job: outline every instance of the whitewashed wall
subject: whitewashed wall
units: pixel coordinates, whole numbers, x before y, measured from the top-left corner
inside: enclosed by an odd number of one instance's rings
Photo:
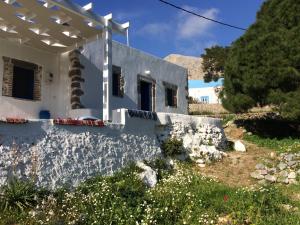
[[[97,174],[109,174],[119,169],[130,162],[139,160],[150,159],[160,155],[161,151],[154,130],[154,126],[150,129],[141,124],[135,129],[131,129],[121,125],[110,125],[101,128],[97,127],[86,127],[51,125],[45,122],[32,122],[28,124],[20,125],[14,125],[0,124],[0,185],[6,183],[7,177],[11,177],[14,172],[18,177],[29,178],[36,177],[35,183],[39,186],[53,188],[68,185],[76,186],[80,182]],[[13,151],[13,142],[15,142],[17,151]]]
[[[178,113],[187,114],[187,108],[186,89],[187,83],[186,77],[187,75],[186,70],[183,68],[137,50],[126,46],[113,41],[113,64],[121,67],[125,80],[125,94],[123,98],[111,97],[112,110],[119,108],[127,108],[138,109],[137,79],[137,75],[145,75],[146,70],[151,72],[150,77],[156,80],[156,111],[161,112]],[[0,95],[0,117],[11,117],[38,118],[38,113],[42,110],[49,110],[51,114],[52,118],[62,118],[69,117],[71,109],[70,102],[70,79],[68,75],[70,63],[67,52],[60,55],[55,55],[21,45],[13,44],[2,39],[0,42],[0,57],[5,56],[34,63],[43,67],[43,76],[41,90],[41,101],[32,101],[13,98]],[[103,98],[103,77],[102,73],[103,69],[103,42],[100,40],[84,45],[81,60],[85,68],[82,76],[86,81],[81,85],[85,93],[81,98],[84,107],[100,111],[98,118],[102,118]],[[162,81],[174,84],[178,86],[178,108],[165,107],[165,88]],[[2,93],[3,67],[3,60],[0,59],[0,90]],[[49,73],[53,73],[54,77],[52,82],[47,81]]]
[[[186,91],[185,89],[187,85],[187,73],[186,69],[153,56],[133,48],[130,48],[118,42],[113,42],[113,65],[120,66],[122,69],[122,74],[125,80],[125,94],[123,98],[120,98],[112,96],[112,109],[127,108],[138,109],[137,79],[137,75],[145,75],[145,71],[150,71],[150,77],[156,80],[156,110],[154,111],[161,112],[176,113],[187,114],[187,106]],[[173,84],[178,86],[178,107],[176,108],[165,106],[165,88],[163,84],[163,81]]]
[[[0,40],[0,107],[0,117],[15,117],[34,118],[38,118],[39,110],[50,110],[53,115],[55,115],[57,111],[56,102],[59,101],[59,96],[57,94],[59,82],[59,58],[57,55],[51,54],[44,52],[22,45],[13,44],[10,42],[4,40]],[[34,63],[43,67],[43,71],[41,89],[41,101],[35,101],[25,100],[2,96],[3,68],[3,56],[17,59],[29,62]],[[47,77],[49,73],[53,73],[54,77],[53,82],[47,82]]]
[[[81,83],[82,90],[84,91],[84,95],[81,98],[81,102],[86,108],[94,110],[99,112],[99,115],[94,115],[98,118],[102,118],[103,98],[103,72],[102,74],[103,66],[103,43],[100,38],[97,42],[90,43],[83,46],[82,55],[80,58],[81,64],[86,67],[82,70],[82,77],[86,81]],[[69,52],[61,54],[60,60],[60,75],[59,91],[60,99],[57,103],[59,116],[63,118],[72,116],[71,110],[70,97],[71,92],[70,88],[71,84],[71,80],[69,76],[68,77],[70,61],[68,56]]]
[[[149,160],[161,156],[160,143],[172,134],[179,138],[182,138],[185,146],[191,150],[197,148],[202,144],[213,142],[211,143],[221,150],[226,140],[218,119],[194,117],[189,115],[160,113],[158,115],[158,121],[143,119],[129,116],[126,110],[122,110],[120,117],[123,124],[109,124],[104,127],[97,127],[75,126],[52,125],[49,120],[39,121],[31,121],[30,123],[21,125],[0,123],[0,185],[5,184],[10,177],[14,174],[19,177],[33,179],[37,185],[49,188],[55,188],[66,185],[76,186],[84,180],[98,174],[110,174],[126,165],[130,162],[147,159]]]

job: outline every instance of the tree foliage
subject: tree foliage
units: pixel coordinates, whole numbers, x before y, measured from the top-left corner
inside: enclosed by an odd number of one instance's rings
[[[229,55],[226,61],[224,76],[224,90],[222,94],[222,99],[224,107],[233,112],[242,112],[256,106],[272,105],[276,107],[283,117],[293,120],[300,120],[300,12],[300,1],[290,0],[268,0],[263,3],[261,10],[258,12],[256,22],[248,29],[244,35],[234,42],[230,49]]]
[[[223,77],[225,62],[229,52],[229,47],[213,46],[213,47],[205,49],[205,54],[202,54],[201,56],[203,60],[202,65],[204,73],[204,80],[205,82],[218,81],[219,78]]]

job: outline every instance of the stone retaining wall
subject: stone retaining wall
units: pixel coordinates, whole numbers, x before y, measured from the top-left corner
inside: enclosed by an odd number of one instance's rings
[[[26,124],[10,124],[0,123],[0,185],[6,184],[7,180],[15,175],[19,177],[33,179],[37,186],[46,187],[52,189],[63,186],[76,186],[82,181],[97,174],[109,174],[121,168],[130,162],[134,161],[147,160],[161,156],[160,143],[171,136],[183,139],[185,147],[189,149],[203,145],[214,145],[220,149],[222,148],[225,138],[218,119],[195,117],[176,114],[157,113],[158,119],[157,121],[140,118],[130,117],[126,110],[122,110],[122,116],[124,124],[108,124],[104,127],[70,126],[62,125],[53,125],[50,120],[38,121],[31,121]]]
[[[31,122],[27,124],[19,125],[0,124],[0,184],[4,184],[9,176],[10,178],[15,173],[18,177],[35,178],[36,185],[51,188],[59,187],[63,185],[67,185],[76,186],[79,182],[96,174],[109,174],[132,161],[136,161],[146,159],[150,159],[161,154],[159,143],[153,130],[145,129],[142,133],[140,129],[135,130],[127,130],[126,127],[119,125],[108,125],[102,128],[96,127],[84,127],[56,125],[51,125],[48,120],[43,122]]]

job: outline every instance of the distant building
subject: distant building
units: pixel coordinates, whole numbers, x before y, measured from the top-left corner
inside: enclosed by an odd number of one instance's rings
[[[221,104],[221,102],[219,98],[219,92],[222,87],[223,83],[223,79],[221,79],[217,82],[214,82],[206,83],[202,80],[189,80],[189,96],[193,98],[201,103],[206,104]]]
[[[202,66],[203,59],[200,57],[187,56],[175,54],[171,54],[164,58],[168,61],[183,67],[187,69],[188,73],[189,85],[189,96],[197,100],[201,103],[208,104],[221,104],[219,97],[219,93],[222,88],[223,84],[223,79],[221,79],[217,82],[213,82],[207,83],[204,82],[204,74]]]

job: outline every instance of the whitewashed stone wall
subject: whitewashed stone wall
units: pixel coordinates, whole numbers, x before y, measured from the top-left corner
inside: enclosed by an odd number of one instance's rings
[[[177,114],[158,113],[158,121],[129,117],[127,110],[122,110],[121,116],[124,120],[120,119],[120,124],[108,124],[104,127],[67,126],[59,125],[53,125],[49,120],[41,121],[32,121],[28,124],[16,125],[0,123],[0,185],[6,184],[7,178],[11,178],[14,174],[19,177],[28,178],[33,179],[38,186],[46,187],[52,189],[66,185],[77,186],[80,182],[97,174],[110,174],[131,162],[145,160],[149,160],[161,156],[160,143],[170,137],[174,137],[182,139],[187,150],[191,152],[196,148],[202,148],[206,145],[212,145],[219,149],[212,154],[221,156],[220,150],[223,148],[226,141],[223,131],[220,127],[220,121],[216,119],[195,117]]]
[[[132,161],[136,161],[146,159],[150,159],[160,155],[161,153],[157,139],[153,129],[143,129],[129,130],[125,127],[120,125],[108,125],[102,128],[96,127],[76,127],[70,126],[52,125],[48,122],[30,122],[32,123],[21,125],[12,125],[0,124],[0,184],[4,184],[8,178],[15,174],[19,177],[28,178],[35,178],[36,185],[50,188],[54,188],[66,185],[76,186],[80,182],[96,174],[110,174]]]
[[[207,117],[199,117],[186,115],[174,114],[158,113],[159,124],[161,124],[161,128],[157,131],[158,133],[158,137],[161,142],[168,138],[173,138],[182,139],[185,148],[192,150],[202,145],[211,145],[221,150],[226,148],[226,142],[227,142],[221,123],[220,119],[211,118]]]

